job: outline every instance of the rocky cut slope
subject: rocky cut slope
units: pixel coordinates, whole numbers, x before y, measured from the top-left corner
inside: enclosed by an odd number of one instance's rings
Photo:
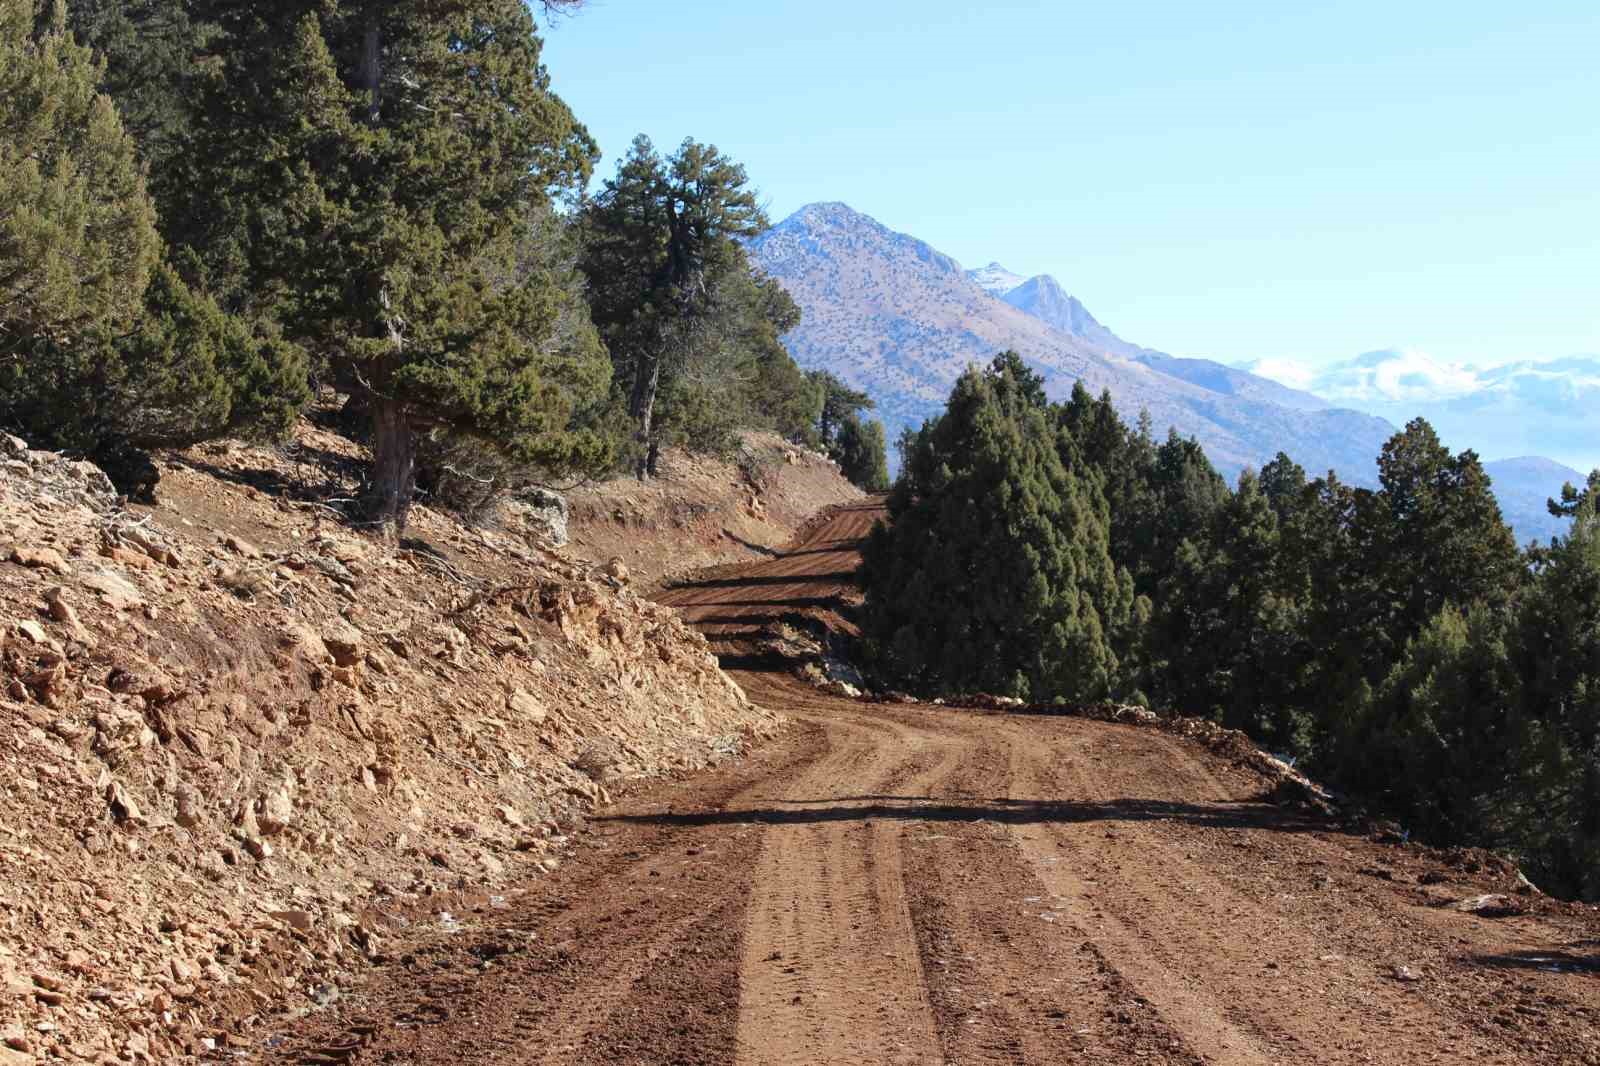
[[[770,431],[744,431],[734,456],[694,455],[673,447],[663,455],[662,476],[643,483],[628,475],[576,489],[567,495],[572,553],[598,561],[623,558],[640,588],[653,586],[707,567],[768,557],[785,545],[808,520],[829,506],[861,500],[865,494],[842,476],[837,463],[821,454],[789,443]]]
[[[805,207],[752,242],[754,262],[782,282],[804,311],[801,325],[784,340],[801,366],[828,370],[876,399],[890,437],[940,411],[956,378],[969,364],[986,362],[1002,349],[1014,349],[1044,375],[1052,397],[1064,397],[1079,379],[1095,392],[1108,387],[1127,420],[1148,409],[1159,434],[1171,427],[1198,439],[1218,468],[1231,477],[1246,465],[1259,467],[1283,450],[1314,474],[1333,468],[1350,480],[1366,484],[1375,476],[1375,457],[1394,428],[1381,419],[1329,406],[1282,386],[1205,360],[1179,360],[1122,341],[1048,279],[1033,279],[994,294],[1017,277],[994,264],[970,277],[955,260],[838,202]]]
[[[564,840],[590,807],[640,779],[716,764],[774,730],[778,718],[751,705],[710,656],[706,643],[665,608],[635,597],[618,566],[594,567],[530,541],[516,521],[490,533],[421,506],[405,543],[389,548],[343,522],[331,510],[357,457],[345,439],[304,427],[294,448],[281,451],[214,445],[166,461],[159,508],[125,509],[100,471],[0,437],[0,837],[0,1064],[53,1060],[168,1062],[213,1051],[253,1061],[262,1051],[257,1026],[332,1002],[358,971],[384,957],[392,934],[422,920],[448,929],[463,910],[493,906],[560,863]]]

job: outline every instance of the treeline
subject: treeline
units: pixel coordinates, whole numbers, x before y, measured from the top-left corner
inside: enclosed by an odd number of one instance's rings
[[[932,694],[983,691],[1039,700],[1119,699],[1205,716],[1250,733],[1270,748],[1305,759],[1325,779],[1430,840],[1490,845],[1514,851],[1546,890],[1600,899],[1600,477],[1565,491],[1551,509],[1574,517],[1571,532],[1547,545],[1519,550],[1474,452],[1450,453],[1420,418],[1389,440],[1378,460],[1379,488],[1352,487],[1331,474],[1313,479],[1284,455],[1229,487],[1191,439],[1153,440],[1147,417],[1132,428],[1079,385],[1066,403],[1047,402],[1040,379],[1010,352],[958,381],[945,414],[904,440],[905,466],[889,498],[890,524],[876,529],[866,546],[864,632],[876,669],[896,683]]]
[[[884,488],[882,429],[862,421],[869,402],[827,375],[802,373],[778,341],[800,313],[778,284],[751,269],[743,242],[768,225],[742,167],[712,146],[689,139],[665,156],[641,136],[594,195],[587,194],[599,147],[551,86],[531,10],[522,0],[409,0],[383,5],[310,0],[265,4],[228,0],[0,0],[0,424],[36,443],[96,459],[131,494],[151,490],[144,451],[224,436],[283,438],[316,395],[332,390],[374,451],[364,502],[372,518],[398,531],[419,484],[449,499],[452,478],[497,490],[626,470],[649,477],[666,445],[726,451],[740,427],[761,427],[835,454],[864,487]]]

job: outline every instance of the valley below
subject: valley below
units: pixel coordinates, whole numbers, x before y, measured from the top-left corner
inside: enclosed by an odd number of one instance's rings
[[[1513,893],[1514,869],[1480,852],[1431,850],[1300,807],[1274,805],[1259,771],[1164,730],[1078,718],[845,698],[802,683],[760,648],[782,616],[848,616],[857,542],[880,512],[871,502],[840,505],[773,557],[705,573],[658,596],[705,634],[750,699],[794,724],[744,760],[627,793],[594,813],[562,868],[526,886],[462,901],[444,918],[424,898],[364,982],[266,1041],[267,1061],[286,1063],[1330,1063],[1600,1063],[1600,926],[1591,909]]]

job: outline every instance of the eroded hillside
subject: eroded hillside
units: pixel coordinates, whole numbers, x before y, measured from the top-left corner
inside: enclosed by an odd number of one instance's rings
[[[0,439],[0,743],[7,787],[0,795],[0,974],[9,992],[0,1011],[0,1063],[11,1066],[52,1059],[166,1062],[214,1050],[254,1057],[263,1021],[329,1004],[415,920],[447,925],[472,908],[500,906],[560,864],[567,837],[591,807],[641,779],[714,765],[773,732],[779,716],[751,704],[718,668],[704,641],[666,608],[634,596],[623,575],[531,541],[514,519],[480,530],[421,506],[402,544],[391,548],[342,520],[335,509],[360,455],[345,438],[305,425],[289,449],[212,445],[164,460],[159,507],[123,508],[98,469]]]
[[[642,588],[709,566],[769,557],[789,542],[808,519],[828,507],[862,499],[864,494],[841,476],[838,465],[821,454],[789,444],[771,432],[745,432],[733,457],[694,456],[672,448],[664,456],[662,477],[646,483],[624,476],[569,493],[571,552],[601,564],[620,556]]]

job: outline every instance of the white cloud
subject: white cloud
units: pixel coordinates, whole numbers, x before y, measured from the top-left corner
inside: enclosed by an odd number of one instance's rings
[[[1468,366],[1441,361],[1420,350],[1403,348],[1368,352],[1351,361],[1326,368],[1317,374],[1310,388],[1332,402],[1397,403],[1437,402],[1469,394],[1481,389],[1483,384],[1477,372]]]
[[[1305,390],[1311,390],[1317,378],[1317,369],[1309,365],[1290,358],[1270,357],[1237,364],[1238,368],[1293,388]]]

